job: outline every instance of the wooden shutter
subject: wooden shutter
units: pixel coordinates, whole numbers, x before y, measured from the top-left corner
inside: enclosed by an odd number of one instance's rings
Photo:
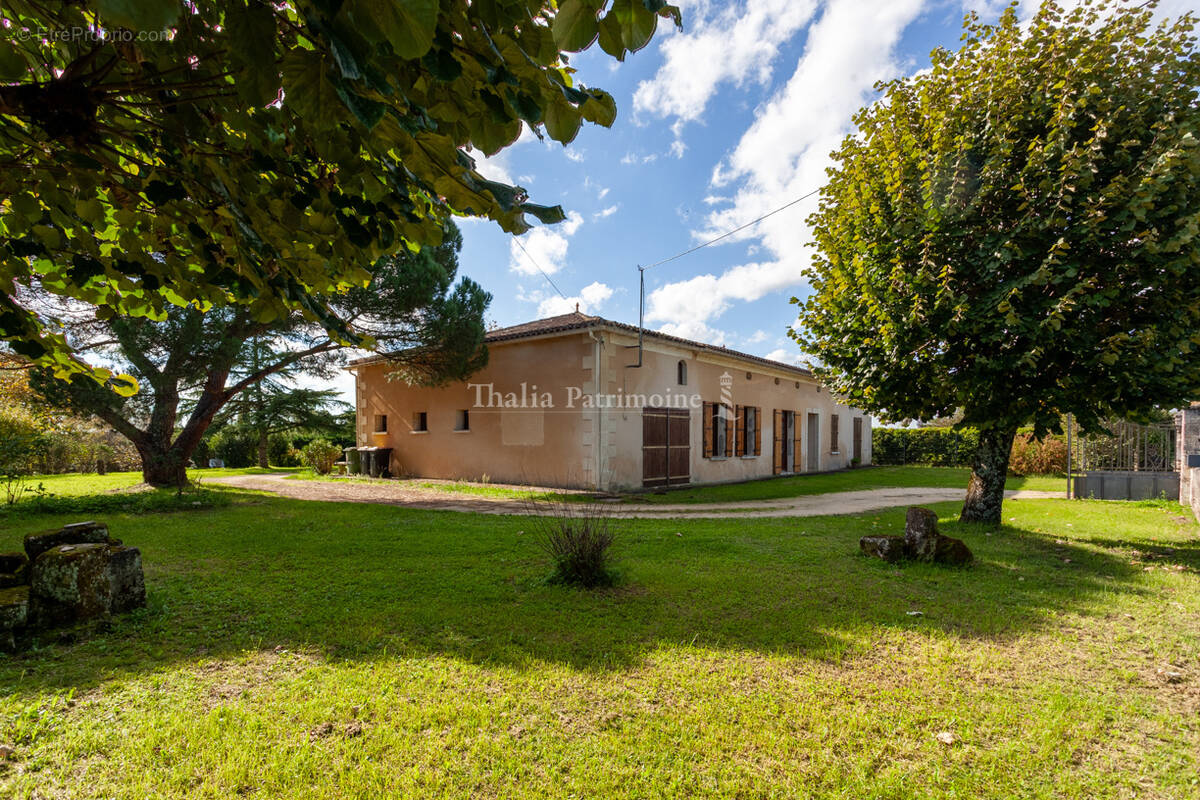
[[[731,457],[734,452],[734,445],[735,435],[734,431],[735,425],[735,421],[732,413],[733,409],[728,405],[724,405],[725,411],[725,457]]]
[[[745,430],[744,407],[740,406],[735,406],[735,444],[734,455],[739,456],[745,455]]]
[[[783,470],[783,412],[777,408],[774,413],[773,437],[774,435],[773,450],[774,457],[773,466],[773,474],[781,474]]]
[[[753,455],[761,455],[761,431],[763,423],[762,416],[762,411],[760,407],[755,407],[755,427],[754,431],[755,437]]]
[[[708,458],[713,458],[714,443],[713,414],[714,404],[710,402],[703,402],[703,457]]]
[[[839,452],[839,415],[833,414],[830,419],[831,444],[830,449],[831,453],[835,453]]]
[[[794,413],[794,426],[793,457],[792,472],[797,473],[802,472],[802,465],[807,466],[802,459],[802,430],[807,421],[806,415],[797,409]]]

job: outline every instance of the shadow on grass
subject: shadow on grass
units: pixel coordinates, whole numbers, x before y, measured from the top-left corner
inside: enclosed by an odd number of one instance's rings
[[[435,654],[476,662],[521,667],[547,661],[595,671],[636,665],[659,646],[690,644],[832,660],[856,652],[883,628],[910,629],[951,636],[1004,639],[1037,629],[1062,612],[1086,607],[1099,593],[1135,592],[1139,567],[1105,549],[1112,544],[1057,543],[1049,537],[1006,526],[986,536],[984,530],[944,521],[945,533],[964,538],[976,553],[977,565],[964,570],[914,564],[899,567],[860,556],[856,540],[865,533],[902,530],[904,509],[842,517],[740,520],[630,520],[625,526],[616,553],[626,584],[594,594],[546,583],[548,568],[522,518],[407,510],[384,506],[296,501],[248,495],[254,502],[185,514],[108,516],[112,534],[143,550],[151,608],[77,633],[73,642],[45,633],[28,653],[0,658],[0,690],[27,693],[70,687],[85,689],[115,676],[160,670],[170,665],[276,647],[318,649],[326,658],[356,659]],[[42,517],[0,534],[0,550],[12,547],[23,533],[69,520]],[[935,506],[945,518],[957,512],[957,503]]]

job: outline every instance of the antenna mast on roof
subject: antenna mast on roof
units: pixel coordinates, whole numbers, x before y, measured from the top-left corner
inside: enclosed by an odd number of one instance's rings
[[[639,273],[639,311],[638,342],[637,346],[638,352],[638,359],[636,364],[626,365],[627,368],[640,368],[643,364],[644,305],[644,273],[646,268],[640,265],[637,265]]]

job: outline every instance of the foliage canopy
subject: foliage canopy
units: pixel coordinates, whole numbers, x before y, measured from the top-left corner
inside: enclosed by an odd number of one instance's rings
[[[167,305],[217,306],[242,303],[260,323],[280,319],[298,310],[345,341],[364,342],[317,298],[367,283],[366,266],[406,248],[437,244],[449,214],[488,217],[513,234],[528,229],[527,214],[549,224],[563,219],[562,209],[533,204],[523,189],[484,179],[469,151],[490,155],[516,140],[523,126],[567,144],[585,121],[609,127],[617,111],[611,94],[578,84],[565,52],[598,45],[618,60],[649,42],[660,16],[679,20],[678,10],[658,0],[475,0],[304,0],[294,3],[236,0],[186,4],[180,0],[88,0],[64,4],[11,0],[0,13],[0,304],[0,336],[18,352],[64,374],[83,370],[64,338],[16,299],[17,287],[35,281],[52,293],[89,302],[103,315],[162,318]]]
[[[810,271],[814,292],[803,305],[795,338],[823,363],[817,371],[852,403],[895,417],[934,418],[963,410],[962,424],[996,432],[990,448],[1006,459],[1015,429],[1031,423],[1039,436],[1058,429],[1062,413],[1072,412],[1084,427],[1097,427],[1105,417],[1138,415],[1200,394],[1200,246],[1200,64],[1190,15],[1154,27],[1150,7],[1134,9],[1116,2],[1091,2],[1067,12],[1051,1],[1023,26],[1012,6],[993,27],[968,16],[961,50],[934,50],[929,71],[880,85],[883,97],[855,116],[857,131],[843,142],[812,222],[818,251]]]

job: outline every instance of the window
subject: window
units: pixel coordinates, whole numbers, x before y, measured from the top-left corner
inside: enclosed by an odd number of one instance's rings
[[[742,437],[743,447],[742,455],[752,456],[758,454],[758,433],[757,435],[758,422],[757,407],[743,407],[742,411],[743,417],[743,433]]]
[[[427,412],[422,411],[420,412],[414,412],[413,419],[412,432],[428,432]]]
[[[387,433],[387,414],[376,414],[374,418],[374,433]]]
[[[714,404],[713,411],[714,453],[715,457],[725,457],[727,449],[727,407],[721,404]]]
[[[687,385],[687,366],[684,360],[680,360],[677,364],[677,383],[682,386]]]
[[[470,429],[469,410],[461,409],[456,412],[455,431],[469,431]]]
[[[839,416],[836,414],[832,414],[830,420],[831,450],[831,454],[839,454]]]

